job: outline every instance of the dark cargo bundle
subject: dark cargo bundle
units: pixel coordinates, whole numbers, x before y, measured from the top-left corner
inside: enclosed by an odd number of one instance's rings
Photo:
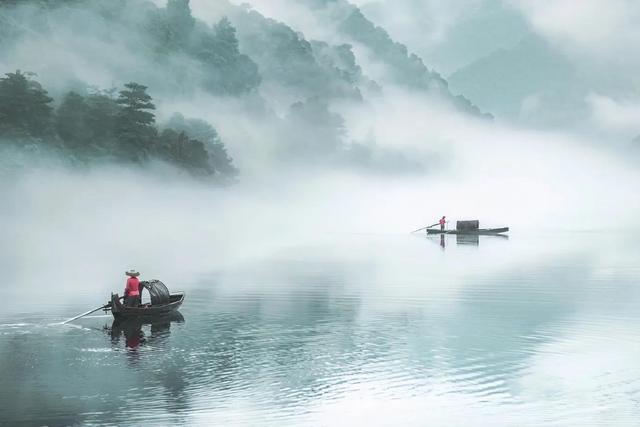
[[[147,289],[149,292],[152,305],[156,305],[168,303],[170,299],[170,294],[168,289],[161,281],[157,280],[141,281],[140,285]]]
[[[475,231],[479,229],[479,220],[468,220],[464,221],[457,221],[456,226],[456,230],[461,231]]]

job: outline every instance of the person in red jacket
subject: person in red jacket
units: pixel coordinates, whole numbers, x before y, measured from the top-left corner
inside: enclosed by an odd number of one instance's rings
[[[140,273],[133,269],[125,273],[128,277],[125,288],[124,292],[125,306],[132,307],[137,307],[140,303],[140,283],[138,277]]]
[[[446,229],[445,228],[446,220],[444,215],[439,221],[441,231],[442,230]]]

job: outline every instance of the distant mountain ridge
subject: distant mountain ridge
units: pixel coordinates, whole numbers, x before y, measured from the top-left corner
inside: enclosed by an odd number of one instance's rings
[[[369,59],[383,63],[388,66],[392,73],[393,83],[413,89],[436,95],[450,103],[459,110],[479,117],[492,118],[491,114],[484,113],[463,95],[453,95],[449,89],[447,81],[439,73],[429,69],[418,55],[410,52],[406,46],[393,40],[385,29],[377,25],[368,19],[358,7],[345,0],[302,0],[298,3],[304,4],[312,10],[326,12],[340,34],[361,45],[369,50]]]
[[[555,51],[546,41],[535,35],[531,34],[522,39],[516,46],[510,49],[500,49],[460,69],[449,76],[450,87],[457,92],[463,93],[483,108],[489,109],[497,115],[505,118],[527,120],[528,110],[535,109],[535,116],[538,120],[562,122],[573,119],[566,116],[566,111],[575,111],[585,106],[580,103],[588,92],[586,87],[581,81],[580,71],[562,55]]]
[[[221,18],[213,27],[193,17],[188,0],[168,0],[164,9],[147,0],[99,2],[84,0],[69,0],[57,2],[38,0],[27,0],[20,2],[5,2],[0,7],[5,8],[20,6],[32,9],[16,18],[0,17],[4,29],[0,31],[0,44],[17,40],[33,31],[42,33],[44,37],[62,25],[74,28],[78,36],[109,43],[109,38],[120,42],[117,48],[126,49],[137,59],[162,64],[163,70],[146,69],[148,85],[153,89],[155,80],[180,91],[192,91],[197,84],[211,93],[237,95],[257,90],[263,83],[273,83],[290,89],[294,98],[303,99],[310,96],[361,99],[363,88],[380,90],[381,84],[365,77],[350,44],[333,45],[322,40],[310,40],[284,23],[267,18],[251,8],[233,5],[226,0],[217,0]],[[438,96],[462,111],[478,116],[489,117],[465,97],[452,95],[444,78],[426,67],[418,56],[409,52],[405,46],[392,40],[386,31],[369,21],[357,7],[344,0],[303,0],[311,9],[330,8],[331,16],[342,35],[368,48],[372,59],[385,64],[392,72],[393,83]],[[105,64],[106,69],[123,74],[122,80],[139,79],[116,59],[114,64]],[[87,14],[100,19],[92,28],[80,24],[75,16],[87,18]],[[19,19],[31,20],[36,19],[47,24],[36,28]],[[111,30],[123,33],[112,37],[105,33]],[[176,60],[180,54],[186,61]],[[121,41],[123,34],[131,36]]]

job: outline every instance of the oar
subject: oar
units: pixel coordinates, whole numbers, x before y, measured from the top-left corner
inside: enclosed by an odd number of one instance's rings
[[[105,309],[106,308],[111,307],[112,302],[108,302],[108,303],[102,306],[74,317],[63,322],[60,324],[65,324],[72,321],[85,316],[101,309]],[[117,299],[121,300],[124,299],[124,296],[122,296]]]
[[[435,223],[435,224],[430,225],[419,229],[417,230],[412,231],[411,233],[413,233],[426,229],[433,227],[437,225],[439,225],[439,223]]]
[[[110,306],[110,303],[86,312],[62,322],[62,324],[65,324],[72,321],[85,316],[99,310],[106,308]]]

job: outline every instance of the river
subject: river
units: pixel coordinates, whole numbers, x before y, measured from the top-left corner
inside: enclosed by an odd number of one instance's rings
[[[312,242],[286,246],[250,261],[218,264],[212,259],[210,271],[192,278],[186,270],[183,283],[165,282],[171,290],[186,290],[186,300],[177,317],[152,323],[117,325],[109,314],[98,313],[63,326],[59,322],[107,301],[107,288],[93,289],[89,280],[80,287],[54,288],[44,282],[42,292],[22,291],[19,281],[5,293],[5,301],[15,301],[0,313],[0,425],[196,426],[200,425],[347,426],[540,426],[637,425],[640,396],[640,296],[637,236],[620,233],[587,232],[519,233],[515,229],[508,238],[481,236],[478,240],[391,234],[329,234]],[[121,293],[125,276],[120,282],[110,288]],[[52,297],[43,301],[43,291]]]

